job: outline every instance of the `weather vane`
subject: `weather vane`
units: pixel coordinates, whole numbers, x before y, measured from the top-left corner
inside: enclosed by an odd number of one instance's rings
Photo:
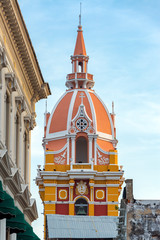
[[[79,21],[79,26],[81,26],[81,7],[82,3],[80,1],[80,8]]]

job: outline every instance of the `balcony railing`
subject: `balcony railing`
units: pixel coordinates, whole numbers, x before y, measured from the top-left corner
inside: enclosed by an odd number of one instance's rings
[[[91,81],[93,81],[93,75],[88,73],[72,73],[67,75],[67,80],[80,79],[87,79]]]
[[[93,161],[92,159],[90,163],[73,163],[71,158],[70,169],[71,170],[80,170],[84,169],[89,170],[93,170]]]

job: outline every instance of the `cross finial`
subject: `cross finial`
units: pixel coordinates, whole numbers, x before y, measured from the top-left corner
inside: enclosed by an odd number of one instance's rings
[[[79,21],[79,26],[81,26],[81,7],[82,3],[80,1],[80,8]]]
[[[81,105],[83,105],[83,98],[85,97],[83,92],[81,92],[79,97],[81,98]]]

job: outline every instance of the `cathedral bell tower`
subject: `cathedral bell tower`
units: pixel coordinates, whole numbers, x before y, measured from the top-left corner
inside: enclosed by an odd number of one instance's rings
[[[74,53],[71,57],[72,69],[72,73],[67,75],[66,87],[71,88],[69,89],[78,88],[86,88],[90,89],[94,86],[93,75],[88,73],[88,62],[89,58],[86,53],[85,45],[84,41],[83,34],[82,26],[80,24],[78,27],[77,33],[78,31],[77,38]]]
[[[116,147],[117,143],[116,135],[114,107],[112,105],[112,113],[109,112],[106,106],[92,88],[94,87],[93,75],[88,73],[88,62],[89,58],[87,55],[83,35],[82,26],[79,24],[76,43],[74,53],[71,57],[72,69],[72,73],[68,74],[66,80],[66,84],[67,90],[60,98],[54,107],[51,113],[45,113],[45,117],[44,136],[43,143],[45,155],[44,164],[44,168],[42,171],[39,166],[36,182],[39,187],[39,193],[44,205],[45,231],[46,233],[46,221],[52,216],[67,215],[72,217],[76,215],[83,216],[118,216],[118,200],[123,182],[123,173],[122,168],[118,166],[118,155]]]

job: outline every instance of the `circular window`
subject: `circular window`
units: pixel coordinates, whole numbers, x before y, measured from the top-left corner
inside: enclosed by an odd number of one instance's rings
[[[78,119],[76,123],[76,127],[80,130],[82,131],[83,130],[87,128],[88,124],[86,120],[82,118],[80,119]]]

